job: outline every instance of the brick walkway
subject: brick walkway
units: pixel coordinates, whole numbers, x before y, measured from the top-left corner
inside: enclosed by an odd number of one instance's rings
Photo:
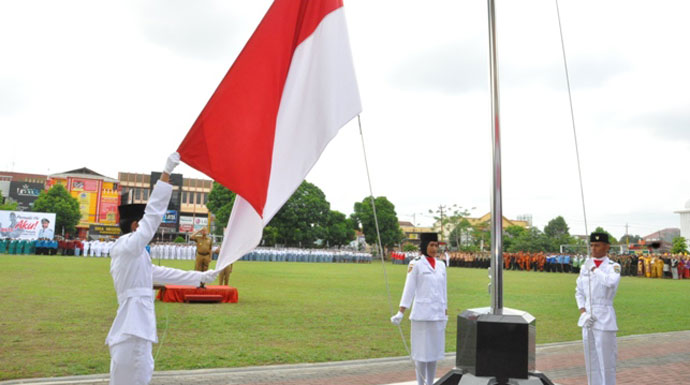
[[[396,383],[411,383],[415,378],[413,365],[408,359],[398,357],[377,359],[314,364],[283,365],[226,369],[156,372],[151,385],[303,385],[322,384],[343,385],[347,384],[368,385],[380,385]],[[690,384],[690,331],[685,331],[623,337],[618,339],[619,352],[617,382],[622,385],[629,384],[661,385],[678,384]],[[568,342],[537,346],[537,369],[546,373],[553,382],[563,385],[587,384],[581,342]],[[108,375],[99,375],[3,381],[0,385],[21,384],[62,385],[72,384],[89,385],[102,385],[108,382]],[[438,376],[442,376],[454,366],[455,354],[447,354],[445,359],[439,363]]]

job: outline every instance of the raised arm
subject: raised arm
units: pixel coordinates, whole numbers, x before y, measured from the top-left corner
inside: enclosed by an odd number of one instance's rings
[[[146,206],[143,218],[137,222],[138,226],[129,238],[127,238],[124,247],[133,255],[139,255],[138,251],[142,250],[152,239],[161,222],[166,211],[171,197],[173,188],[168,182],[172,171],[179,162],[179,154],[173,153],[168,157],[164,171],[154,187],[148,202]]]

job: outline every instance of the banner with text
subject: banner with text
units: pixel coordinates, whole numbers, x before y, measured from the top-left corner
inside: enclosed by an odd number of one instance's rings
[[[54,235],[56,214],[52,213],[28,212],[16,211],[0,211],[0,238],[23,239],[31,240],[41,238],[53,239]]]

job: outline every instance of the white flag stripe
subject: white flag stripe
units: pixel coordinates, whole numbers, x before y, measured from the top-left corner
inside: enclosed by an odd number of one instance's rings
[[[225,232],[225,236],[216,269],[220,269],[232,263],[257,246],[261,240],[263,228],[273,217],[299,186],[318,159],[327,144],[337,133],[339,129],[361,111],[361,107],[348,39],[343,8],[342,7],[327,15],[312,34],[297,47],[294,53],[284,88],[278,113],[269,186],[263,220],[243,198],[237,197]]]
[[[264,210],[264,225],[271,219],[299,186],[318,159],[328,143],[337,134],[339,129],[361,111],[361,107],[347,34],[343,8],[341,7],[326,16],[311,36],[303,41],[295,51],[284,87],[277,119],[272,165],[269,182],[267,200]]]

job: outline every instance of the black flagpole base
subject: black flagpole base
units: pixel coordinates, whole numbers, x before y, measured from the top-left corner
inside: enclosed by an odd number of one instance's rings
[[[458,316],[456,362],[455,368],[438,380],[434,385],[554,385],[544,374],[535,370],[535,353],[536,319],[527,312],[506,308],[502,309],[502,314],[492,314],[489,308],[467,309]]]
[[[529,372],[529,375],[527,379],[515,379],[511,378],[507,379],[498,379],[495,377],[478,377],[461,369],[454,368],[433,384],[436,385],[555,385],[544,373],[536,371],[537,372]]]

